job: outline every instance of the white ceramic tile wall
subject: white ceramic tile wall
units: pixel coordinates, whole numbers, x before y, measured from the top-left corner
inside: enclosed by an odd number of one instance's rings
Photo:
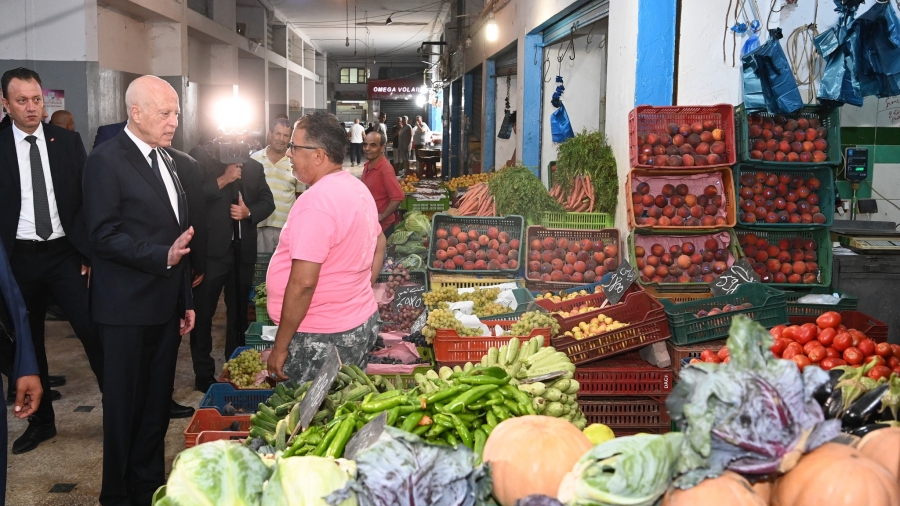
[[[896,223],[900,223],[900,209],[895,206],[900,206],[900,163],[894,164],[879,163],[874,165],[873,170],[873,188],[872,197],[876,199],[878,208],[878,212],[870,215],[860,215],[860,219],[870,219],[874,221],[891,221]],[[876,190],[881,196],[875,193]]]

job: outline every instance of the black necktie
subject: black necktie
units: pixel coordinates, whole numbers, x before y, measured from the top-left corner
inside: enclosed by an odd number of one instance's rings
[[[156,149],[152,149],[149,155],[151,162],[151,167],[153,172],[164,189],[166,189],[166,186],[162,178],[161,172],[158,164],[157,153]]]
[[[37,139],[35,135],[30,135],[25,138],[30,144],[30,155],[32,182],[35,225],[37,235],[45,241],[51,236],[53,231],[51,219],[49,202],[46,185],[40,153],[36,143]]]

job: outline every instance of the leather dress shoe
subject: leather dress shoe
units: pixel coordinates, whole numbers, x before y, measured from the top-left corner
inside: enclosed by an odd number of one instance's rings
[[[211,376],[206,378],[195,378],[195,390],[203,393],[207,393],[211,385],[216,384],[217,380]]]
[[[50,399],[53,401],[57,401],[61,399],[62,395],[59,391],[50,389]]]
[[[170,418],[174,419],[177,418],[187,418],[192,416],[195,410],[193,407],[186,406],[180,405],[173,400],[172,399],[170,410]]]
[[[57,376],[51,375],[48,377],[49,381],[48,382],[50,387],[58,387],[66,385],[66,376]]]
[[[57,434],[55,423],[43,424],[32,422],[23,434],[13,443],[12,454],[20,454],[28,452],[36,448],[40,443],[56,436]]]

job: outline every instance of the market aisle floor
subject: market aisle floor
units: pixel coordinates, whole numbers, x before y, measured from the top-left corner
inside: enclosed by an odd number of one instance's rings
[[[6,504],[10,506],[96,506],[101,484],[102,456],[102,413],[101,396],[83,350],[67,322],[48,321],[46,335],[50,370],[53,375],[66,375],[67,383],[58,389],[62,394],[62,399],[54,403],[58,436],[39,445],[37,449],[22,455],[8,455],[8,481]],[[193,390],[194,377],[191,364],[189,339],[185,336],[179,350],[174,397],[181,404],[197,407],[204,394]],[[166,439],[167,473],[176,454],[184,448],[183,432],[190,419],[171,420]],[[221,298],[213,326],[214,356],[219,371],[224,361],[225,305]],[[27,423],[12,416],[8,408],[7,420],[9,425],[8,445],[11,449],[14,440],[25,430]]]

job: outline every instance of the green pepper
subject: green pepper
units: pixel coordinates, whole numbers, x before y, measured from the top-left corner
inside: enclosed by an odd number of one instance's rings
[[[510,385],[506,385],[500,390],[505,390],[512,394],[517,403],[522,404],[530,404],[531,401],[529,396],[523,391],[519,390],[516,386]]]
[[[416,405],[409,404],[407,405],[403,405],[399,407],[399,415],[408,415],[422,410],[421,405],[416,404]]]
[[[432,423],[430,430],[426,433],[426,438],[432,439],[438,436],[443,433],[446,429],[445,427],[437,423]]]
[[[471,449],[473,446],[472,436],[470,432],[463,421],[456,415],[450,415],[452,421],[455,429],[462,443],[467,447]]]
[[[478,416],[474,414],[468,413],[461,413],[456,415],[458,418],[468,424],[470,424],[478,419]]]
[[[458,413],[464,409],[467,405],[476,401],[489,392],[498,388],[498,385],[483,385],[477,386],[459,395],[443,407],[442,411],[446,413]]]
[[[496,405],[491,407],[494,414],[497,418],[501,422],[511,417],[511,413],[508,411],[504,405]]]
[[[473,403],[467,406],[467,409],[471,411],[480,411],[487,407],[487,400],[482,399],[475,403]]]
[[[446,428],[450,429],[454,429],[454,424],[451,418],[444,414],[436,414],[433,418],[434,423],[438,424]]]
[[[531,402],[525,403],[527,404],[518,403],[519,410],[523,415],[527,414],[528,415],[535,415],[537,414],[532,405]]]
[[[482,430],[489,436],[491,433],[494,427],[491,426],[487,424],[483,424],[481,427],[481,431]]]
[[[521,416],[525,413],[520,412],[518,404],[512,399],[507,399],[503,404],[509,411],[517,416]]]
[[[378,401],[388,399],[398,396],[402,394],[402,392],[398,390],[391,390],[377,395],[371,400]]]
[[[418,411],[408,415],[404,422],[400,428],[405,431],[409,432],[413,432],[425,415],[425,411]]]
[[[504,399],[514,399],[514,395],[508,390],[502,388],[497,391],[501,394]]]
[[[372,400],[361,404],[360,408],[363,412],[370,413],[377,413],[382,411],[386,411],[406,403],[408,399],[404,396],[401,395],[382,400]]]
[[[324,456],[334,458],[340,458],[343,454],[344,448],[351,437],[354,431],[357,419],[356,414],[351,414],[340,424],[338,432],[328,447]]]
[[[338,423],[333,425],[327,432],[325,436],[322,440],[316,447],[313,453],[316,456],[323,456],[328,448],[335,438],[337,434],[340,430],[342,424]]]
[[[425,396],[427,405],[431,405],[440,401],[448,399],[455,396],[465,390],[467,390],[471,387],[466,386],[465,389],[462,384],[448,388],[439,390],[431,394]]]
[[[444,435],[444,440],[453,447],[454,447],[454,449],[458,447],[458,440],[455,435],[451,431],[447,431]]]
[[[486,412],[486,416],[487,424],[491,426],[489,427],[494,427],[499,423],[497,418],[493,411],[491,410],[490,410]]]
[[[410,432],[418,436],[421,436],[430,429],[430,425],[421,425],[416,427]]]
[[[461,383],[475,385],[507,385],[511,379],[509,375],[502,367],[476,368],[458,378]]]
[[[489,400],[496,401],[502,402],[506,399],[505,398],[502,394],[501,396],[500,390],[494,390],[488,393]]]
[[[386,424],[392,426],[395,424],[399,416],[400,410],[400,406],[395,406],[387,411],[387,415]]]
[[[479,428],[474,433],[474,446],[473,450],[476,455],[475,465],[480,465],[482,461],[482,456],[486,442],[487,436],[486,432]]]

